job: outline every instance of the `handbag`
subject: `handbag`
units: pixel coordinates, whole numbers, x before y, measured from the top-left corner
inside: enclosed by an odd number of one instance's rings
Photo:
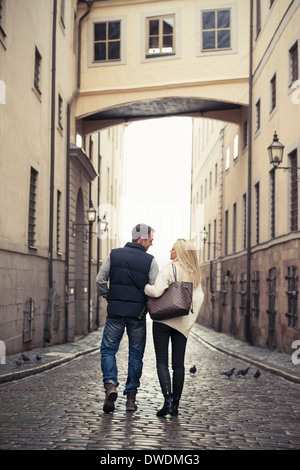
[[[171,283],[161,296],[157,298],[152,297],[148,297],[147,305],[148,311],[152,320],[162,320],[184,316],[189,314],[192,303],[193,289],[193,285],[191,282],[183,281],[177,281],[176,267],[172,264],[175,282]]]

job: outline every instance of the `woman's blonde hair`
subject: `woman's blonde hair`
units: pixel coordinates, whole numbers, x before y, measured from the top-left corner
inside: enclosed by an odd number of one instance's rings
[[[174,246],[176,253],[176,260],[181,266],[188,276],[190,280],[193,284],[195,288],[200,284],[201,280],[201,274],[195,247],[192,241],[185,239],[177,239]]]

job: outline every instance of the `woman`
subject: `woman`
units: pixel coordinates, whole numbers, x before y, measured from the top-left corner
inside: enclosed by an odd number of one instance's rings
[[[164,406],[157,412],[157,416],[166,416],[168,413],[174,416],[178,415],[178,409],[184,382],[184,362],[187,339],[190,331],[197,318],[204,296],[201,285],[201,277],[195,248],[191,241],[184,239],[178,239],[175,243],[170,252],[171,263],[165,266],[159,273],[154,285],[147,284],[145,287],[145,293],[151,297],[160,297],[163,293],[174,280],[172,264],[175,264],[178,281],[188,281],[193,283],[193,296],[192,309],[188,315],[172,319],[157,321],[153,321],[153,335],[156,358],[158,376],[162,392],[165,398]],[[168,365],[168,346],[171,337],[172,349],[173,389],[171,389],[171,380]]]

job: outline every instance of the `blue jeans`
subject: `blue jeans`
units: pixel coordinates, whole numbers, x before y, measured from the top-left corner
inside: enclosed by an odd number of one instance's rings
[[[128,338],[129,346],[128,369],[127,380],[124,392],[124,395],[129,392],[136,391],[140,385],[140,378],[142,374],[143,362],[143,358],[146,342],[146,319],[140,320],[130,317],[121,317],[117,319],[107,317],[102,339],[100,350],[101,356],[101,365],[104,383],[113,383],[116,387],[119,385],[118,378],[118,371],[116,361],[116,354],[119,348],[120,343],[126,327]]]

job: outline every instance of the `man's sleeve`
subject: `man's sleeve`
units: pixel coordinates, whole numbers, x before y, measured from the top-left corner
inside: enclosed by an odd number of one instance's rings
[[[149,284],[153,285],[155,282],[157,276],[159,272],[159,268],[156,260],[153,258],[150,268],[149,273]]]
[[[110,254],[103,263],[96,278],[97,293],[101,296],[106,296],[108,292],[108,283],[110,268]]]

